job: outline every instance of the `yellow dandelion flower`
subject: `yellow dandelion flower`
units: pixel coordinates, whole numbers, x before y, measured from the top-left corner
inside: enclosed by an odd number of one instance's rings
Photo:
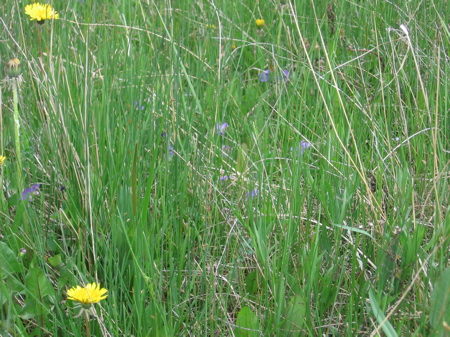
[[[36,20],[39,22],[43,23],[44,20],[51,19],[59,19],[59,14],[53,9],[51,5],[47,4],[34,3],[34,4],[27,5],[25,8],[25,14],[29,15],[30,16],[30,20]]]
[[[6,159],[6,157],[5,156],[1,156],[0,154],[0,165],[3,165]]]
[[[100,288],[100,284],[92,283],[88,284],[83,288],[79,286],[73,287],[67,291],[67,299],[72,300],[78,302],[82,304],[88,304],[97,303],[106,298],[109,295],[105,295],[108,290],[104,288]]]
[[[255,21],[258,28],[259,28],[265,25],[265,23],[264,19],[258,19]]]

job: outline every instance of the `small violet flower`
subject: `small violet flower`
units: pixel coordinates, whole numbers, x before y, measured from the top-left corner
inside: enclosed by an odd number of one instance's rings
[[[283,79],[285,83],[289,80],[289,71],[285,69],[284,71],[283,69]]]
[[[226,145],[223,145],[222,148],[222,153],[224,156],[228,156],[231,150],[231,147]]]
[[[223,135],[229,126],[228,123],[225,123],[221,124],[216,124],[216,133],[220,134],[218,135]]]
[[[21,199],[19,200],[32,200],[32,196],[35,195],[39,195],[39,187],[42,185],[39,183],[34,185],[33,185],[30,187],[23,190]]]
[[[268,69],[259,74],[259,76],[261,80],[261,82],[269,82],[270,80],[270,70]],[[282,78],[285,83],[289,80],[289,70],[286,69],[282,71],[283,73],[283,78]],[[278,79],[279,82],[282,79]]]
[[[246,195],[246,199],[244,200],[248,200],[250,198],[255,197],[257,196],[259,192],[258,189],[253,189],[253,190],[249,192]]]
[[[270,69],[266,70],[259,74],[260,78],[261,78],[261,82],[268,82],[269,80],[270,70],[268,70]]]
[[[175,154],[174,149],[172,145],[169,145],[169,154],[170,156],[174,156]]]
[[[299,143],[299,147],[297,148],[292,147],[289,149],[293,152],[297,152],[297,150],[300,155],[302,155],[306,149],[308,149],[312,144],[307,142],[303,140]]]
[[[145,110],[145,106],[141,105],[143,106],[140,105],[138,101],[134,101],[135,109],[138,110]]]

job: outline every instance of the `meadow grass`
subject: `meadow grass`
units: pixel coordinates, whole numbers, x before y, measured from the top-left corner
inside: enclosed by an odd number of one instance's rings
[[[11,79],[5,78],[1,87],[1,154],[7,158],[1,169],[0,213],[2,264],[0,268],[0,329],[2,336],[86,336],[85,322],[65,293],[71,286],[98,282],[108,290],[108,298],[98,303],[88,325],[92,336],[430,336],[435,328],[430,322],[430,298],[434,283],[449,264],[449,116],[448,111],[449,29],[443,13],[449,12],[447,2],[411,0],[398,5],[390,1],[222,1],[86,0],[50,1],[61,17],[39,25],[24,14],[25,1],[7,0],[0,3],[0,56],[2,64],[15,57],[21,61],[23,73],[19,91],[21,176],[17,170]],[[21,201],[22,189],[41,183],[38,192]],[[257,27],[256,19],[264,19],[265,25]],[[269,69],[268,80],[261,76]]]

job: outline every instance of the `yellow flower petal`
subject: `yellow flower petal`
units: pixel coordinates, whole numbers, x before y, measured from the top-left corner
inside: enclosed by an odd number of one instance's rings
[[[79,286],[74,287],[70,288],[67,292],[67,299],[79,302],[79,303],[88,304],[97,303],[106,298],[109,295],[105,295],[108,290],[100,287],[100,284],[90,283],[83,288]]]
[[[53,9],[51,5],[47,4],[34,3],[34,4],[27,5],[25,8],[25,14],[29,15],[30,16],[30,20],[34,20],[41,21],[49,19],[59,19],[59,14]]]

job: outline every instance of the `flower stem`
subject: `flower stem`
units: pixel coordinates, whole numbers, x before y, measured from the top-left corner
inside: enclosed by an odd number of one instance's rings
[[[17,171],[17,176],[19,196],[23,189],[22,168],[21,156],[20,135],[20,123],[18,107],[18,78],[12,78],[13,103],[14,113],[15,138],[15,149],[16,153]]]
[[[89,319],[89,315],[88,311],[85,311],[85,325],[86,333],[86,337],[90,337],[91,336],[90,332]]]
[[[41,38],[41,33],[42,29],[41,24],[37,24],[36,26],[38,39],[39,57],[39,64],[42,72],[44,72],[43,63],[43,56]]]

